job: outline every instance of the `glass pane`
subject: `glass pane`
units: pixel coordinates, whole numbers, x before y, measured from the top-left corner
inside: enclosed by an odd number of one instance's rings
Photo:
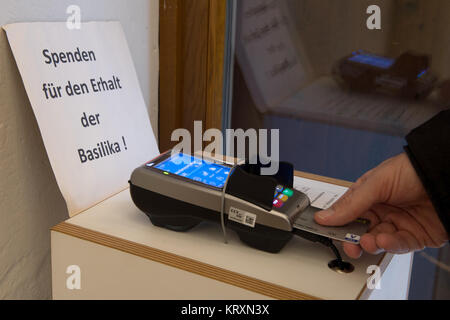
[[[450,1],[436,0],[360,1],[353,0],[237,0],[236,7],[235,64],[234,68],[231,119],[232,129],[279,129],[279,158],[294,164],[296,170],[354,182],[365,173],[390,158],[404,152],[405,136],[412,130],[445,109],[450,101],[450,55],[447,34],[450,29]],[[418,263],[414,266],[410,296],[414,298],[450,298],[450,291],[442,286],[435,290],[435,278],[448,283],[448,272],[442,272],[422,254],[415,259]],[[427,250],[425,254],[438,260],[440,256],[448,257],[448,246],[443,249]]]

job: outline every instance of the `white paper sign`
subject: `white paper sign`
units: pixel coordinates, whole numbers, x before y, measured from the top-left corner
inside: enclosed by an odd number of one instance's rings
[[[92,22],[83,23],[80,30],[68,30],[65,23],[21,23],[4,26],[5,30],[39,126],[46,149],[58,184],[67,204],[70,217],[125,189],[133,169],[154,157],[159,153],[133,63],[121,25],[117,22]]]
[[[251,94],[258,109],[262,112],[274,109],[284,100],[297,92],[308,79],[308,73],[305,60],[299,53],[290,31],[291,22],[289,16],[283,13],[283,3],[278,0],[252,0],[250,1],[238,1],[236,48],[237,57]]]

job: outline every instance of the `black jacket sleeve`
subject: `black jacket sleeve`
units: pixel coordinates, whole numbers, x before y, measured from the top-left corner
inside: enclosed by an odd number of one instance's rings
[[[448,234],[450,234],[450,109],[442,112],[421,126],[413,130],[406,138],[408,145],[404,148],[409,158],[424,186]]]

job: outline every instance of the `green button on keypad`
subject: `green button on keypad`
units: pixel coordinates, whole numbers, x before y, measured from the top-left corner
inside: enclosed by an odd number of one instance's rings
[[[289,197],[291,197],[294,193],[294,191],[288,188],[286,188],[283,190],[283,194],[284,194]]]

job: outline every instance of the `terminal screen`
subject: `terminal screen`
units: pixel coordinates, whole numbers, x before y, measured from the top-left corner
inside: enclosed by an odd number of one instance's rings
[[[223,188],[226,180],[231,170],[231,168],[227,166],[214,163],[189,155],[179,153],[170,156],[169,158],[154,166],[155,168],[160,170],[167,175],[176,175],[217,188]]]
[[[387,69],[391,67],[395,62],[395,60],[390,58],[378,56],[367,54],[355,54],[347,60],[376,67],[384,69]]]

